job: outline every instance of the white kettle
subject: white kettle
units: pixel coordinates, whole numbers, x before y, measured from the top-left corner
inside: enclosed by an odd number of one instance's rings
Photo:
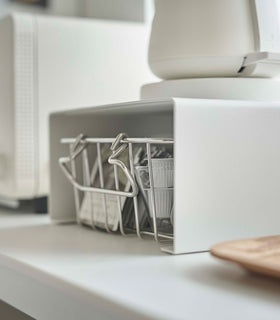
[[[163,79],[175,79],[197,77],[234,77],[238,76],[265,77],[274,77],[280,74],[280,0],[155,0],[155,15],[152,28],[149,51],[149,61],[150,67],[154,74]]]

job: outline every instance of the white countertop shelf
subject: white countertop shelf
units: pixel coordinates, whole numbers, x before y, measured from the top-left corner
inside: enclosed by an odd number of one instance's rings
[[[44,216],[1,211],[0,218],[0,299],[20,310],[37,319],[100,319],[229,319],[244,319],[248,320],[267,319],[280,319],[280,281],[250,274],[238,267],[212,258],[208,253],[172,256],[161,253],[157,244],[152,241],[141,241],[135,237],[127,238],[95,231],[75,225],[54,225]]]

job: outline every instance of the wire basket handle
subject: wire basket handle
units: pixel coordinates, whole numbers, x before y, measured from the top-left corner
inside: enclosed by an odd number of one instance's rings
[[[91,192],[121,196],[130,197],[135,197],[138,193],[138,188],[137,184],[135,180],[132,176],[129,169],[127,167],[118,157],[122,152],[124,152],[128,145],[127,143],[122,140],[128,135],[121,133],[116,138],[111,147],[112,153],[108,160],[110,164],[118,166],[123,171],[129,182],[132,190],[129,192],[99,188],[92,187],[83,185],[79,183],[75,177],[73,176],[72,171],[69,167],[68,164],[75,160],[87,147],[86,137],[82,134],[78,135],[73,144],[71,148],[70,155],[67,157],[63,157],[59,158],[59,164],[63,172],[66,177],[75,188],[81,191],[86,192]]]
[[[125,140],[128,136],[124,133],[120,133],[116,138],[111,147],[112,153],[112,155],[108,158],[108,162],[113,165],[116,165],[121,168],[122,172],[123,171],[131,185],[132,189],[132,193],[133,193],[135,197],[138,193],[138,186],[130,171],[123,161],[119,160],[118,158],[120,154],[124,152],[127,148],[128,144]]]

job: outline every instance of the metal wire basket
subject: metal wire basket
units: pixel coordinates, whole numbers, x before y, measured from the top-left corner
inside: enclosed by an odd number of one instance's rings
[[[96,214],[97,210],[95,204],[100,204],[100,200],[103,205],[101,212],[104,213],[104,229],[108,232],[119,232],[125,236],[129,234],[135,234],[140,238],[147,236],[151,236],[157,241],[173,241],[173,186],[171,182],[164,188],[157,188],[157,184],[161,185],[161,181],[157,179],[155,187],[155,166],[153,165],[152,150],[153,146],[157,146],[171,148],[173,153],[174,140],[165,138],[129,138],[126,134],[122,133],[115,138],[92,138],[86,137],[82,134],[75,138],[65,138],[61,139],[61,143],[69,145],[69,156],[59,158],[59,164],[66,177],[73,186],[76,212],[77,222],[81,224],[85,224],[85,220],[82,215],[85,205],[85,199],[87,199],[86,205],[89,218],[87,222],[93,229],[100,228]],[[134,228],[125,227],[123,214],[124,208],[128,203],[127,199],[131,199],[133,214]],[[148,204],[148,223],[143,228],[143,216],[139,211],[139,197],[142,192],[146,192],[145,203]],[[135,165],[136,150],[141,150],[145,150],[146,158],[146,165],[138,168]],[[137,179],[137,169],[144,170],[147,178],[148,189],[145,189]],[[110,186],[108,189],[104,176],[104,165],[111,167],[113,174],[108,178],[115,181],[110,181]],[[117,215],[112,223],[110,200],[116,201]],[[169,205],[168,212],[162,212],[167,210],[163,204],[168,200],[165,194],[172,195],[172,201],[168,201]],[[120,177],[122,177],[122,181],[126,180],[126,187],[123,191],[120,186]],[[167,220],[170,227],[164,228],[159,224]],[[92,179],[94,169],[98,179],[98,183]],[[169,171],[168,181],[173,180],[173,172]],[[105,146],[109,146],[106,158],[104,161]],[[124,161],[124,154],[127,154],[127,161]],[[77,169],[79,161],[81,169]],[[159,166],[156,170],[162,170]],[[115,228],[117,222],[118,228]],[[169,166],[172,165],[170,160]]]

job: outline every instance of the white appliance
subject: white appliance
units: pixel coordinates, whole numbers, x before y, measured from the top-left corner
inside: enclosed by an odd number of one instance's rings
[[[15,199],[31,199],[48,194],[49,187],[48,138],[48,115],[52,111],[94,104],[102,104],[127,100],[137,100],[139,93],[139,87],[144,83],[154,78],[148,68],[146,61],[146,53],[148,44],[149,30],[146,25],[120,22],[110,22],[63,18],[54,18],[24,14],[13,14],[0,21],[0,108],[0,197]]]
[[[155,0],[155,14],[151,36],[149,54],[149,63],[154,74],[163,79],[174,79],[196,77],[231,77],[236,76],[273,77],[280,74],[280,0],[274,0],[168,0]]]

